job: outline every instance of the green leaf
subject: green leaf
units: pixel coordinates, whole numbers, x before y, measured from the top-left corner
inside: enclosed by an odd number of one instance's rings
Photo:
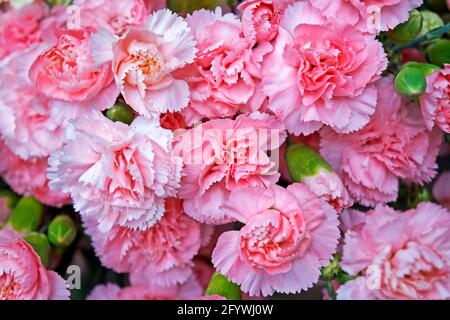
[[[205,292],[205,295],[208,296],[216,295],[221,296],[229,300],[242,300],[242,294],[239,286],[231,282],[224,276],[219,273],[215,273],[212,278]]]
[[[35,231],[39,226],[41,222],[43,210],[43,206],[35,199],[27,196],[20,199],[14,209],[10,219],[12,226],[16,231],[20,232],[24,232]]]

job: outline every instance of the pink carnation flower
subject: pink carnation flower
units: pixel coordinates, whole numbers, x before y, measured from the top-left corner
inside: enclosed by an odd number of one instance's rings
[[[11,150],[0,141],[0,175],[11,188],[17,193],[21,195],[32,195],[41,202],[49,206],[60,207],[70,203],[70,197],[69,195],[58,190],[49,190],[48,185],[48,180],[46,176],[46,171],[48,167],[47,162],[47,157],[39,158],[32,158],[28,160],[23,160],[13,154]]]
[[[261,76],[260,71],[260,64],[264,55],[271,50],[271,46],[266,44],[252,50],[252,42],[242,36],[242,26],[237,16],[230,13],[223,15],[219,7],[215,11],[199,10],[190,15],[186,19],[196,39],[198,52],[195,62],[177,73],[177,77],[184,79],[188,82],[191,93],[189,106],[183,111],[187,124],[191,126],[194,122],[206,119],[213,119],[233,116],[240,110],[244,112],[256,111],[264,99],[256,89]]]
[[[296,0],[248,0],[241,3],[238,8],[242,13],[242,23],[244,36],[251,41],[256,42],[271,41],[278,35],[278,25],[281,19],[282,15],[288,4],[292,3]]]
[[[76,0],[72,3],[80,8],[81,26],[84,27],[88,27],[92,26],[98,28],[103,28],[119,36],[125,33],[130,28],[140,26],[144,23],[149,13],[156,10],[164,8],[165,5],[165,1],[159,0],[130,0],[126,1],[120,0]]]
[[[367,1],[363,0],[308,0],[313,6],[320,10],[323,15],[338,22],[344,22],[350,25],[355,26],[364,31],[368,31],[372,33],[377,33],[391,29],[409,19],[409,12],[413,9],[420,6],[424,0],[371,0]]]
[[[39,257],[31,246],[25,241],[21,239],[10,229],[0,231],[0,300],[68,300],[69,294],[64,279],[54,272],[46,270]]]
[[[115,225],[144,230],[155,224],[164,213],[164,199],[175,195],[181,178],[181,159],[172,155],[172,131],[162,129],[157,121],[151,121],[138,116],[130,126],[117,122],[112,122],[96,110],[87,116],[72,120],[67,132],[67,142],[60,151],[53,154],[49,160],[49,173],[50,187],[55,190],[61,190],[71,194],[75,208],[84,216],[93,216],[102,232],[108,231]]]
[[[450,240],[450,212],[439,206],[431,203],[420,203],[418,207],[402,213],[397,212],[389,207],[380,205],[368,213],[354,212],[365,217],[364,222],[356,226],[346,233],[341,265],[344,270],[352,275],[363,274],[355,280],[349,281],[338,289],[338,299],[412,299],[416,300],[433,299],[450,299],[450,254],[448,248],[448,244]]]
[[[257,188],[243,190],[239,193],[232,194],[226,205],[228,215],[245,224],[240,231],[233,231],[225,232],[219,239],[212,256],[212,260],[216,269],[230,280],[240,285],[242,291],[252,296],[259,295],[268,296],[275,292],[288,293],[296,293],[309,288],[319,280],[320,268],[328,263],[336,249],[340,234],[336,212],[328,205],[312,193],[303,184],[293,184],[286,189],[275,185],[263,191]]]
[[[353,206],[353,201],[350,196],[341,179],[334,171],[331,171],[321,168],[317,174],[313,176],[304,177],[301,182],[305,185],[316,195],[328,203],[335,208],[335,209],[339,214],[344,209]]]
[[[48,13],[48,8],[44,1],[37,1],[26,5],[19,9],[12,9],[6,12],[0,12],[0,60],[5,57],[14,52],[28,48],[34,43],[41,41],[41,34],[45,28],[45,24],[44,20]]]
[[[433,196],[439,204],[440,204],[450,210],[450,172],[444,172],[439,176],[434,185],[432,190]]]
[[[439,131],[428,132],[420,112],[415,103],[410,103],[397,94],[393,85],[393,77],[387,77],[377,82],[378,96],[377,110],[370,123],[363,129],[355,133],[345,135],[336,133],[331,130],[323,130],[321,142],[321,152],[324,157],[342,177],[343,181],[353,198],[358,202],[367,206],[374,206],[380,203],[385,203],[397,200],[399,177],[417,183],[429,182],[436,174],[436,160],[442,136]]]
[[[28,77],[27,72],[31,64],[31,57],[39,53],[39,45],[20,53],[12,55],[5,59],[0,69],[0,113],[3,115],[0,118],[0,134],[7,146],[17,155],[21,158],[26,160],[35,157],[46,157],[62,146],[64,139],[64,134],[63,129],[59,123],[57,123],[52,115],[51,104],[50,100],[38,91]]]
[[[92,51],[97,60],[97,64],[112,60],[113,70],[117,84],[127,103],[141,115],[148,117],[155,117],[162,113],[179,111],[188,105],[190,94],[188,84],[183,80],[175,79],[173,75],[174,71],[193,61],[196,53],[195,42],[191,31],[184,19],[164,8],[150,15],[142,28],[132,28],[119,39],[102,28],[96,33],[92,46]]]
[[[164,215],[160,221],[150,228],[144,231],[115,226],[107,233],[99,233],[91,216],[84,219],[87,232],[91,235],[94,247],[103,265],[118,272],[131,272],[132,282],[137,283],[167,287],[185,282],[192,274],[192,260],[200,248],[201,237],[199,224],[184,214],[182,208],[182,201],[174,198],[169,198],[166,202]]]
[[[220,224],[232,221],[220,207],[233,191],[252,186],[258,186],[263,188],[278,181],[279,175],[276,170],[275,164],[265,152],[278,149],[284,140],[285,136],[283,129],[278,121],[273,117],[266,114],[254,113],[249,115],[239,115],[236,120],[226,119],[211,120],[188,131],[181,139],[176,147],[184,159],[184,172],[178,197],[185,199],[184,206],[186,213],[198,221],[210,224]]]
[[[185,284],[168,287],[164,287],[143,285],[132,285],[128,287],[121,288],[115,284],[97,285],[90,294],[86,300],[190,300],[200,296],[204,292],[194,277],[191,277]]]
[[[434,73],[427,77],[427,90],[420,98],[420,103],[422,112],[427,128],[431,130],[435,124],[445,132],[450,133],[450,64],[446,64],[443,70],[435,71]]]
[[[298,2],[289,6],[284,15],[274,49],[264,60],[262,71],[263,75],[263,91],[269,98],[269,107],[283,122],[290,133],[308,135],[318,130],[324,125],[328,125],[338,132],[347,133],[359,130],[367,124],[375,110],[377,97],[374,83],[386,67],[387,61],[382,45],[371,35],[361,33],[350,25],[334,23],[322,17],[318,11],[305,2]]]
[[[103,110],[113,105],[118,95],[118,91],[113,80],[110,64],[103,64],[98,69],[94,69],[94,62],[89,49],[91,41],[90,29],[77,29],[65,30],[57,29],[48,34],[41,53],[35,59],[29,71],[30,78],[40,92],[52,100],[51,104],[54,119],[60,122],[77,117],[93,109]]]

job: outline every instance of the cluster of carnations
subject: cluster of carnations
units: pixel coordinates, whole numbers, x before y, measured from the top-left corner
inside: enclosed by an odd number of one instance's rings
[[[411,11],[423,4],[421,0],[248,0],[240,3],[235,13],[201,9],[184,16],[165,8],[165,0],[74,0],[70,7],[36,0],[19,7],[2,3],[0,18],[0,175],[12,191],[19,195],[32,196],[47,207],[73,206],[102,266],[129,276],[128,285],[99,284],[88,297],[92,299],[214,299],[231,298],[210,290],[203,294],[215,271],[228,286],[237,286],[246,298],[301,293],[328,279],[332,286],[327,294],[342,299],[450,299],[450,173],[438,174],[437,158],[449,149],[443,138],[450,130],[450,64],[435,67],[428,73],[426,90],[419,98],[399,95],[380,34],[408,20]],[[70,297],[63,278],[47,268],[23,230],[14,230],[9,203],[2,197],[0,223],[0,299],[62,299]],[[394,206],[403,189],[413,190],[434,182],[435,202],[425,201],[405,209]]]

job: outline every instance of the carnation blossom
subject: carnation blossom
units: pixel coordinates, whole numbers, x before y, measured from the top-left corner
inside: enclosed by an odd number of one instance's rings
[[[165,1],[161,0],[129,0],[125,1],[121,0],[76,0],[72,3],[80,9],[81,25],[83,27],[90,27],[103,28],[119,36],[123,34],[130,28],[143,25],[144,22],[150,12],[161,9],[165,6]]]
[[[152,226],[162,217],[164,210],[164,198],[175,196],[181,177],[181,158],[172,155],[172,132],[161,128],[158,122],[139,117],[129,126],[119,122],[112,122],[96,110],[88,115],[72,120],[67,131],[67,142],[61,149],[50,157],[48,175],[51,188],[69,193],[73,200],[75,209],[85,216],[93,216],[98,224],[99,231],[108,232],[113,226],[118,225],[134,229],[144,230]]]
[[[47,271],[33,248],[10,229],[0,230],[0,300],[68,300],[69,294],[64,279],[56,273],[52,271]]]
[[[307,2],[297,2],[288,7],[281,22],[278,36],[274,45],[274,49],[264,60],[262,71],[263,77],[263,91],[269,98],[269,107],[282,121],[290,133],[308,135],[318,130],[325,124],[338,132],[347,133],[359,130],[367,124],[376,107],[377,95],[374,83],[380,76],[388,63],[382,45],[372,35],[362,33],[349,24],[339,24],[325,18]]]
[[[51,99],[50,106],[52,110],[52,116],[54,120],[62,123],[93,110],[103,110],[112,106],[118,95],[118,91],[116,87],[109,63],[102,64],[99,68],[94,69],[94,61],[89,49],[91,41],[91,29],[62,29],[56,28],[53,32],[49,32],[42,46],[42,50],[32,63],[29,72],[30,79],[42,94]]]
[[[147,285],[133,284],[125,288],[121,288],[115,284],[109,283],[105,285],[97,285],[89,295],[87,300],[191,300],[200,296],[203,291],[197,280],[193,276],[188,279],[188,281],[181,285],[176,285],[169,287],[162,287],[153,285],[151,286]]]
[[[256,42],[272,41],[278,35],[278,25],[281,19],[282,15],[288,4],[292,3],[296,0],[248,0],[243,2],[237,7],[242,13],[242,23],[244,36],[251,41]]]
[[[33,44],[41,41],[41,35],[46,26],[48,21],[45,20],[48,14],[49,10],[44,1],[37,1],[26,5],[19,9],[13,9],[6,12],[0,12],[0,60],[12,53],[28,48]]]
[[[249,112],[258,110],[264,99],[258,91],[257,87],[261,77],[260,69],[262,60],[265,54],[271,50],[270,44],[262,45],[252,49],[253,42],[243,37],[241,21],[232,13],[223,14],[219,6],[215,11],[199,10],[188,16],[186,20],[194,35],[197,45],[198,52],[195,61],[176,73],[176,76],[187,81],[191,92],[189,106],[182,111],[188,125],[201,120],[228,117],[235,115],[238,111]]]
[[[2,116],[0,119],[0,135],[9,149],[21,158],[26,160],[36,157],[46,157],[62,146],[64,139],[64,132],[61,124],[56,121],[52,115],[51,105],[51,101],[37,90],[32,82],[29,80],[27,72],[31,64],[33,59],[39,52],[40,46],[38,45],[16,54],[11,55],[3,60],[2,66],[0,68],[0,112]]]
[[[439,204],[440,204],[450,210],[450,172],[443,172],[437,179],[434,185],[432,190],[433,196]]]
[[[60,207],[70,203],[70,197],[69,195],[58,190],[49,190],[48,184],[48,180],[46,175],[46,171],[48,167],[47,161],[47,157],[37,158],[32,158],[28,160],[21,159],[14,154],[12,152],[4,143],[0,141],[0,174],[3,180],[17,193],[21,195],[31,195],[41,202],[49,206]]]
[[[200,225],[184,214],[181,200],[169,197],[166,201],[164,216],[155,225],[144,231],[134,230],[116,225],[106,233],[99,232],[93,219],[89,216],[84,218],[84,224],[88,233],[92,238],[95,250],[103,265],[117,272],[130,272],[132,282],[143,285],[167,287],[186,282],[193,273],[192,268],[193,264],[192,260],[199,250],[201,240]]]
[[[141,115],[148,117],[156,117],[162,113],[179,111],[188,105],[190,94],[186,81],[174,78],[174,71],[193,61],[196,53],[195,42],[191,31],[184,19],[166,9],[162,9],[149,16],[142,28],[130,28],[120,39],[111,34],[106,29],[101,29],[95,34],[92,46],[92,54],[96,57],[97,65],[112,60],[112,67],[116,82],[126,102]]]
[[[395,27],[399,24],[408,20],[410,11],[415,8],[420,6],[424,0],[371,0],[367,1],[363,0],[307,0],[316,8],[320,10],[323,15],[338,22],[342,21],[350,25],[358,27],[360,30],[373,33],[378,33],[382,31],[386,31]]]
[[[433,130],[430,134],[426,128],[419,109],[415,103],[401,97],[395,90],[392,77],[385,77],[377,83],[378,95],[377,110],[370,123],[360,131],[350,134],[338,134],[329,129],[324,129],[321,133],[321,153],[324,157],[342,177],[343,181],[351,195],[358,202],[367,206],[374,206],[380,203],[385,203],[397,200],[399,184],[399,178],[421,184],[428,182],[435,176],[437,167],[436,160],[442,136],[439,130]]]
[[[427,77],[427,88],[425,93],[420,96],[420,101],[421,109],[427,128],[431,130],[435,124],[445,132],[450,133],[450,64],[446,64],[442,70],[435,71],[434,73]]]
[[[448,244],[450,240],[450,212],[436,204],[428,203],[420,203],[417,208],[400,213],[386,206],[380,205],[368,213],[356,212],[352,213],[364,216],[364,222],[346,232],[341,265],[343,270],[354,276],[362,275],[340,287],[337,292],[338,299],[396,299],[400,300],[411,299],[415,300],[432,299],[450,299],[450,254],[448,248]]]
[[[267,155],[267,151],[279,149],[286,136],[280,123],[273,117],[259,112],[248,115],[239,115],[236,120],[226,119],[211,120],[188,131],[180,139],[176,147],[177,151],[184,159],[184,166],[179,197],[185,199],[184,206],[186,213],[198,221],[211,224],[220,224],[232,221],[220,207],[232,192],[239,192],[242,188],[257,186],[263,188],[277,182],[279,177],[275,167],[276,163]]]
[[[218,272],[226,276],[230,280],[240,285],[241,290],[252,296],[266,296],[271,295],[275,292],[286,293],[296,293],[309,288],[319,280],[320,268],[328,263],[336,249],[340,233],[338,227],[339,222],[335,211],[326,203],[320,199],[301,184],[294,184],[285,189],[275,184],[263,191],[258,188],[250,188],[231,195],[229,200],[225,205],[228,215],[245,224],[241,230],[225,232],[219,239],[212,255],[212,261]]]

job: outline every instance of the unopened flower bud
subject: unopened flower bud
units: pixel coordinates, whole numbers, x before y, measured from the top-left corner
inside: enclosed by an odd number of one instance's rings
[[[427,84],[426,83],[426,79],[422,72],[415,68],[410,67],[406,67],[399,72],[395,79],[395,87],[398,93],[404,96],[409,97],[417,97],[424,93],[426,89]]]
[[[335,208],[338,213],[344,209],[353,205],[353,201],[349,195],[341,179],[333,170],[326,160],[315,150],[304,144],[292,144],[288,146],[286,154],[286,160],[291,177],[293,181],[303,183],[315,194]]]
[[[409,67],[418,69],[425,77],[431,74],[436,71],[442,69],[437,66],[432,64],[415,62],[407,62],[403,67],[403,68],[407,68]]]
[[[41,259],[41,261],[44,266],[48,266],[49,260],[50,250],[50,246],[49,242],[47,238],[44,234],[35,232],[30,233],[24,237],[24,240],[28,242],[34,249]]]
[[[219,273],[215,273],[212,278],[205,292],[205,296],[220,296],[225,298],[228,300],[242,300],[242,294],[239,286],[231,282],[224,276]]]
[[[125,104],[120,103],[116,103],[114,106],[106,111],[106,116],[111,120],[115,122],[119,121],[120,122],[130,125],[134,119],[134,113],[132,108]]]
[[[315,176],[319,173],[320,169],[324,169],[330,172],[333,171],[331,167],[326,160],[324,160],[320,154],[316,151],[305,144],[299,143],[301,144],[293,144],[287,147],[286,158],[290,174],[293,180],[297,182],[301,182],[305,177]]]
[[[11,216],[11,222],[12,226],[16,231],[21,232],[28,232],[37,230],[41,222],[43,210],[43,206],[35,199],[27,196],[20,199],[15,207]]]
[[[444,39],[440,39],[435,42],[428,47],[426,51],[429,60],[434,64],[441,67],[444,67],[444,64],[449,64],[450,62],[450,40]]]
[[[421,12],[423,19],[422,27],[419,36],[425,35],[427,33],[444,25],[444,23],[442,19],[439,15],[434,12],[427,10],[426,10],[421,11]]]
[[[399,25],[389,32],[388,33],[388,37],[393,41],[400,44],[408,42],[413,40],[417,37],[420,32],[422,28],[423,20],[421,13],[417,10],[412,10],[410,13],[409,20]]]
[[[77,228],[75,224],[71,218],[67,215],[59,215],[50,222],[48,229],[48,233],[47,231],[49,241],[54,245],[60,247],[65,247],[71,245],[75,239],[77,234]]]

